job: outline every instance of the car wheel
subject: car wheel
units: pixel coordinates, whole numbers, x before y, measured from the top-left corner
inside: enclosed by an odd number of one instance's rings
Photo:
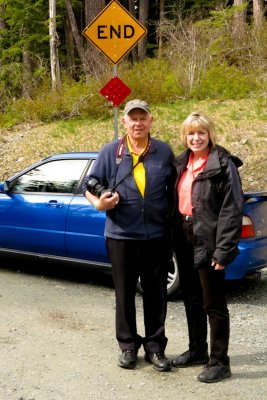
[[[178,269],[178,265],[177,258],[175,254],[175,252],[173,252],[172,257],[171,257],[168,269],[167,286],[167,291],[168,299],[171,300],[175,299],[179,297],[181,293],[180,286],[180,282]],[[142,288],[140,280],[139,279],[137,286],[137,291],[141,294],[143,293]]]

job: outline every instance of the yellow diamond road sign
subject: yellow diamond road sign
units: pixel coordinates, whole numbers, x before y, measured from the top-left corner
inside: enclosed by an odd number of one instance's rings
[[[83,31],[83,35],[89,40],[115,64],[119,62],[135,45],[147,32],[147,30],[116,0],[112,0],[102,11]]]

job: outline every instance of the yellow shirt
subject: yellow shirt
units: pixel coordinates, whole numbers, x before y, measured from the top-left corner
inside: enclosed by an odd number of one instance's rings
[[[134,169],[133,172],[134,178],[138,188],[142,196],[143,198],[144,196],[146,183],[145,170],[143,163],[144,162],[140,162]],[[147,143],[146,144],[141,153],[139,154],[134,153],[134,152],[131,146],[128,136],[127,137],[127,142],[128,148],[133,158],[133,166],[136,165],[140,156],[144,151],[146,149]]]

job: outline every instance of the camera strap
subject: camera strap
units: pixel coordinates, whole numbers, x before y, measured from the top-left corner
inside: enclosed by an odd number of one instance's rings
[[[116,157],[116,164],[118,165],[120,164],[122,159],[124,155],[125,148],[125,144],[127,136],[126,134],[120,141],[118,147],[117,146]]]
[[[124,155],[127,137],[127,133],[120,141],[116,152],[116,163],[118,166],[121,162]],[[148,135],[148,139],[145,150],[143,151],[138,160],[138,163],[142,161],[149,151],[151,146],[151,138],[149,133]],[[133,167],[134,168],[137,164]]]
[[[115,190],[128,176],[130,176],[137,165],[144,160],[145,157],[148,153],[151,147],[151,137],[149,133],[148,135],[148,139],[145,150],[142,152],[138,159],[138,160],[135,165],[133,165],[130,171],[122,178],[115,185],[111,190]],[[116,154],[116,165],[117,163],[116,175],[117,177],[117,172],[120,164],[124,155],[125,148],[126,144],[127,135],[125,135],[121,140],[118,146]],[[115,183],[116,181],[116,176],[115,178]]]

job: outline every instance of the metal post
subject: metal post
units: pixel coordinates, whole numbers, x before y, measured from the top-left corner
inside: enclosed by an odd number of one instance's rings
[[[118,107],[114,107],[114,137],[116,141],[118,138]],[[116,63],[113,67],[113,73],[114,77],[117,77],[118,73],[118,68]]]

